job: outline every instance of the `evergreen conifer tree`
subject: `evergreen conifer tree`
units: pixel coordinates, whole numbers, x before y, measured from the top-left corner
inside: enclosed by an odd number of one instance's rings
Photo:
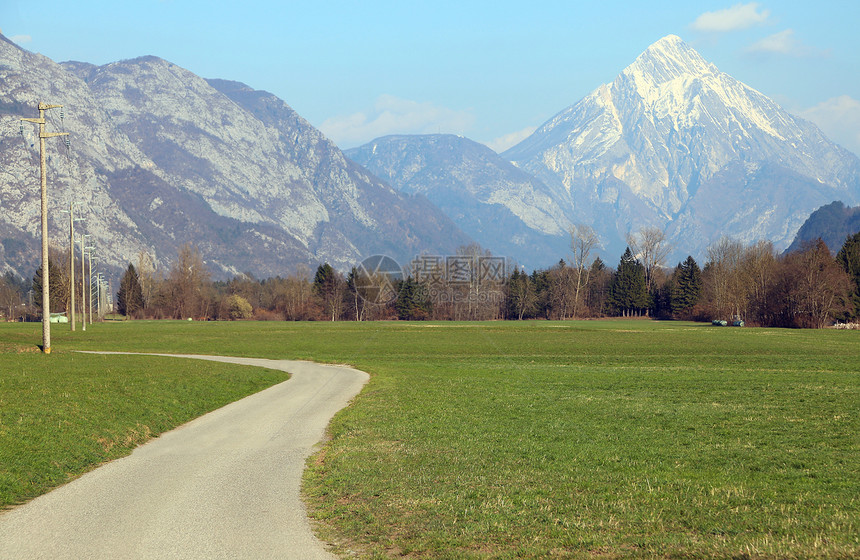
[[[849,276],[853,283],[851,292],[849,296],[852,309],[849,313],[851,313],[855,319],[860,318],[860,231],[852,235],[847,237],[840,251],[837,253],[836,260]]]
[[[327,316],[333,321],[340,319],[344,304],[344,298],[346,287],[346,283],[338,273],[327,263],[318,266],[313,282],[313,291],[320,299]]]
[[[144,303],[142,289],[138,275],[134,266],[130,263],[127,269],[120,280],[120,288],[117,294],[117,311],[121,314],[127,316],[131,316],[137,313],[143,309]]]
[[[525,273],[514,267],[513,272],[508,280],[507,288],[506,313],[508,317],[515,318],[522,320],[531,310],[533,306],[535,298],[534,289],[530,277]]]
[[[701,295],[702,281],[701,270],[692,256],[688,256],[684,262],[677,265],[675,275],[675,282],[671,291],[671,306],[672,312],[676,314],[688,311],[697,303]]]
[[[644,267],[633,255],[628,246],[626,250],[622,256],[609,289],[609,302],[622,316],[630,316],[648,307],[648,297]]]
[[[397,299],[395,301],[394,306],[398,316],[402,320],[423,320],[428,318],[430,314],[431,305],[426,292],[422,285],[410,277],[400,282]]]

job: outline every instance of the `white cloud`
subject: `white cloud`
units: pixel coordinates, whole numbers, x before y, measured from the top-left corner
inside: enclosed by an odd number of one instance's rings
[[[799,44],[792,29],[787,29],[778,33],[769,36],[756,42],[747,49],[751,52],[759,52],[783,54],[789,54],[797,48]]]
[[[32,37],[29,35],[15,35],[9,38],[11,41],[17,44],[23,44],[32,42]]]
[[[710,32],[725,32],[739,30],[765,23],[770,15],[768,10],[759,10],[759,3],[754,2],[746,4],[736,4],[730,8],[701,14],[690,26],[692,30]]]
[[[748,48],[747,52],[758,54],[774,54],[794,56],[824,56],[829,53],[806,45],[803,42],[796,38],[793,29],[787,29],[759,40]]]
[[[532,134],[536,129],[536,127],[527,127],[519,131],[504,135],[484,144],[496,152],[500,153],[517,144]]]
[[[318,128],[341,148],[351,147],[363,144],[381,136],[393,134],[413,134],[448,133],[462,134],[474,124],[475,118],[469,111],[458,111],[426,102],[419,102],[397,98],[391,95],[381,95],[371,110],[327,119]]]
[[[854,153],[860,156],[860,101],[854,99],[847,95],[843,95],[825,101],[813,107],[800,112],[800,116],[815,123],[828,137]]]

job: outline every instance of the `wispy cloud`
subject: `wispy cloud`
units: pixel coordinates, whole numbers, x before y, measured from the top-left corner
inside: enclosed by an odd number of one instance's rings
[[[500,153],[514,146],[532,134],[536,129],[536,127],[530,126],[518,131],[504,135],[486,143],[487,146],[496,152]]]
[[[32,42],[32,37],[29,35],[15,35],[8,38],[12,41],[17,44],[24,44]]]
[[[343,148],[360,145],[381,136],[392,134],[464,133],[474,124],[475,118],[470,112],[454,110],[427,102],[420,102],[402,99],[391,95],[382,95],[377,100],[373,108],[368,111],[330,118],[323,122],[319,129],[339,146]]]
[[[843,95],[825,101],[815,106],[800,112],[800,116],[813,122],[830,138],[855,154],[860,155],[860,101],[854,99],[847,95]]]
[[[760,40],[748,47],[747,52],[757,54],[775,54],[793,56],[826,56],[828,52],[807,45],[797,38],[793,29],[788,29],[771,35]]]
[[[689,27],[696,31],[713,32],[726,32],[740,30],[766,23],[771,13],[767,10],[760,10],[758,3],[753,2],[746,4],[737,4],[727,9],[702,13]]]

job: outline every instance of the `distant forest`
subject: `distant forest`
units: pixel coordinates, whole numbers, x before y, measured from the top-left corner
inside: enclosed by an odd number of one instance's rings
[[[628,247],[614,266],[592,256],[598,245],[596,233],[586,225],[571,228],[571,255],[549,268],[528,272],[476,245],[463,246],[452,257],[421,256],[402,273],[354,268],[345,275],[324,262],[314,270],[302,266],[287,276],[261,279],[242,274],[228,281],[212,281],[198,250],[190,245],[183,246],[168,271],[156,270],[148,254],[143,253],[125,270],[114,298],[103,288],[91,291],[93,308],[98,318],[110,312],[133,318],[220,320],[480,320],[571,319],[613,317],[643,317],[725,322],[755,326],[821,328],[837,323],[850,324],[860,321],[860,232],[847,236],[835,257],[820,238],[780,256],[769,241],[746,245],[726,237],[709,247],[703,266],[690,257],[671,268],[665,261],[670,249],[661,230],[645,229],[628,237]],[[9,274],[0,279],[0,314],[11,321],[37,317],[41,308],[41,269],[26,283]],[[51,312],[68,312],[70,304],[69,255],[53,250],[49,261]],[[79,321],[82,283],[77,273],[76,294]]]

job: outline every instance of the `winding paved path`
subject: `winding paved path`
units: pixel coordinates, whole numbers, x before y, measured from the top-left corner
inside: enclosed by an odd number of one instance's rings
[[[130,455],[100,467],[66,485],[0,515],[0,559],[216,559],[226,558],[335,559],[312,534],[300,493],[300,481],[305,462],[323,435],[330,418],[356,395],[368,378],[366,373],[346,367],[319,365],[307,362],[193,355],[171,356],[244,364],[288,371],[293,375],[289,380],[196,419],[141,446]]]

